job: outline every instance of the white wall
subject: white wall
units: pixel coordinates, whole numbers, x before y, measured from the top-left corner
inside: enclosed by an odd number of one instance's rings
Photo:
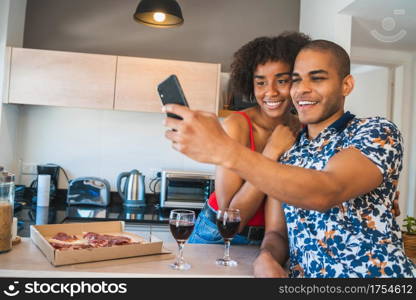
[[[351,21],[352,17],[347,15],[340,14],[338,13],[355,0],[301,0],[300,19],[300,24],[299,31],[310,35],[314,39],[326,39],[340,44],[349,54],[351,46]]]
[[[7,86],[5,86],[4,78],[7,71],[6,56],[6,46],[23,46],[23,39],[24,23],[26,8],[26,0],[1,0],[0,3],[0,99],[0,165],[3,165],[7,169],[15,173],[17,172],[17,162],[15,150],[16,146],[18,118],[19,116],[19,108],[16,106],[2,104],[2,102]]]
[[[409,161],[409,170],[410,168],[409,177],[409,202],[407,212],[408,215],[416,217],[416,52],[414,52],[413,57],[413,98],[411,111],[412,117],[412,121],[411,128],[412,128],[410,148],[409,150],[412,154]]]
[[[393,102],[393,109],[392,120],[398,127],[403,135],[404,147],[403,169],[399,180],[400,200],[400,206],[403,213],[399,219],[400,223],[406,214],[414,215],[416,197],[416,126],[414,116],[416,116],[416,111],[415,104],[416,100],[415,89],[416,70],[414,64],[414,54],[409,52],[402,51],[375,49],[377,48],[353,47],[351,53],[352,60],[358,62],[372,64],[383,64],[397,69],[395,73],[396,81],[402,77],[402,82],[396,85],[395,98]]]
[[[351,68],[351,73],[354,77],[355,81],[355,85],[351,94],[346,98],[345,109],[350,111],[359,117],[381,116],[382,117],[388,118],[390,109],[389,92],[389,70],[387,67],[367,65],[357,64],[353,64]]]
[[[5,70],[5,59],[6,49],[7,31],[8,19],[9,5],[9,1],[0,1],[0,95],[2,95],[3,89],[3,82]],[[1,112],[1,103],[0,105],[0,114]]]
[[[3,107],[2,101],[4,90],[5,63],[6,48],[7,32],[8,19],[9,5],[9,1],[0,1],[0,98],[1,96],[0,102],[0,165],[3,166],[10,167],[5,165],[8,165],[8,160],[4,156],[1,149],[6,146],[4,139],[1,138],[3,135],[1,129],[2,128],[1,123],[2,123]]]
[[[46,163],[55,163],[64,168],[70,178],[85,176],[95,176],[104,178],[110,181],[113,191],[117,175],[122,172],[137,169],[146,175],[147,183],[157,170],[164,168],[168,169],[214,171],[214,166],[194,162],[171,148],[170,144],[164,137],[165,128],[162,124],[164,114],[82,109],[64,108],[40,106],[21,106],[20,109],[17,148],[17,155],[23,162],[39,164]],[[22,183],[29,184],[33,177],[26,175],[22,175]],[[66,188],[66,183],[61,172],[59,188]]]

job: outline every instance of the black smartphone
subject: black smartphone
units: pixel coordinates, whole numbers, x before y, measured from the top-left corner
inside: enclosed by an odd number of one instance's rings
[[[170,104],[176,104],[183,105],[189,107],[187,102],[185,96],[178,79],[176,75],[173,74],[159,84],[157,87],[158,92],[163,105]],[[167,113],[167,116],[170,117],[182,120],[183,119],[179,116],[171,113]]]

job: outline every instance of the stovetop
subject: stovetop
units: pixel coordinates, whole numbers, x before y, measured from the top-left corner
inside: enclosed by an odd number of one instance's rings
[[[83,220],[87,219],[94,220],[115,220],[134,221],[147,222],[168,223],[168,212],[165,212],[156,205],[150,205],[145,207],[135,208],[129,208],[122,206],[99,207],[91,206],[84,206],[79,205],[75,206],[66,206],[66,220]]]
[[[30,229],[30,225],[53,224],[76,222],[105,221],[122,221],[139,224],[168,224],[169,214],[170,210],[160,208],[157,201],[158,197],[152,194],[146,196],[146,201],[147,205],[145,207],[131,208],[123,206],[121,200],[113,196],[110,205],[106,207],[102,207],[87,205],[67,205],[66,200],[66,193],[60,192],[55,199],[51,200],[49,207],[37,207],[36,203],[32,203],[30,195],[23,197],[16,197],[15,204],[15,215],[18,219],[18,235],[23,236],[29,236]]]

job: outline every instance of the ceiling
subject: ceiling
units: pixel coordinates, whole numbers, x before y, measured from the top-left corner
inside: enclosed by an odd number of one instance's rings
[[[339,13],[352,15],[352,33],[351,42],[353,47],[364,47],[408,51],[416,51],[416,0],[356,0]]]
[[[177,28],[163,29],[152,28],[135,22],[132,16],[140,0],[27,0],[27,7],[24,40],[24,47],[32,48],[131,56],[136,56],[220,63],[223,71],[228,71],[233,53],[246,42],[258,36],[271,35],[276,35],[285,30],[299,30],[299,0],[179,0],[185,21],[183,25]]]

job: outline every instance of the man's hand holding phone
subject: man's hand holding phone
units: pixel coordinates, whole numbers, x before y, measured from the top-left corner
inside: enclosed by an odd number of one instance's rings
[[[227,164],[236,157],[235,146],[240,145],[229,137],[222,127],[215,114],[201,111],[194,111],[190,109],[176,75],[172,75],[158,85],[158,92],[164,106],[162,110],[167,113],[168,118],[165,119],[164,125],[171,129],[166,131],[165,137],[172,141],[172,147],[176,150],[195,160],[202,162],[219,164],[223,163]]]
[[[179,116],[183,119],[165,118],[164,125],[172,130],[166,130],[165,137],[172,141],[172,147],[192,159],[200,162],[218,164],[227,167],[233,164],[238,155],[240,148],[238,143],[229,137],[222,127],[215,114],[201,111],[194,111],[186,107],[179,105],[170,104],[163,107],[163,112],[172,113]]]

